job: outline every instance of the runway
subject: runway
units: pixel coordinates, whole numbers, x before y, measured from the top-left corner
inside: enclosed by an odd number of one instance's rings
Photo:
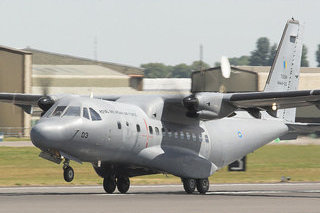
[[[132,186],[128,194],[105,194],[101,186],[50,187],[5,187],[0,188],[0,212],[80,212],[135,212],[139,213],[144,212],[153,213],[181,212],[185,213],[192,212],[236,212],[257,213],[266,212],[270,213],[275,212],[291,212],[302,213],[300,212],[316,213],[320,213],[320,183],[277,183],[275,184],[214,184],[210,186],[210,191],[205,195],[194,194],[190,195],[185,194],[181,185],[154,185]]]

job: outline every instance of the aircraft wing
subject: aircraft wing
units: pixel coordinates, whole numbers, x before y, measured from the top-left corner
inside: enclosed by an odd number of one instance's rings
[[[299,91],[295,91],[275,92],[262,92],[240,93],[228,94],[226,99],[230,103],[236,107],[236,108],[240,108],[244,109],[253,108],[267,109],[273,106],[276,106],[276,109],[291,108],[320,104],[320,90],[303,90]]]
[[[40,98],[44,97],[44,95],[23,94],[20,93],[0,93],[0,102],[11,103],[17,105],[25,105],[36,106],[39,104],[37,104]]]

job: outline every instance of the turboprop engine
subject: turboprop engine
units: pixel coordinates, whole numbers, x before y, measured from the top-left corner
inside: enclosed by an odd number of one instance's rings
[[[220,118],[228,116],[232,114],[236,109],[233,105],[228,102],[224,101],[224,95],[220,93],[204,92],[199,93],[193,94],[183,99],[183,105],[188,109],[187,116],[190,117],[199,117],[199,118],[207,120]]]

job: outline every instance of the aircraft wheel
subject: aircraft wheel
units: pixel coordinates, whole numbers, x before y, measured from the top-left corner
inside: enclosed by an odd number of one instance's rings
[[[107,176],[109,177],[105,177],[103,181],[103,185],[104,189],[107,193],[111,194],[115,191],[116,187],[116,180],[114,176]]]
[[[183,178],[182,180],[184,189],[186,193],[191,194],[195,191],[196,185],[196,180],[191,178]]]
[[[64,180],[67,182],[71,182],[74,178],[74,170],[71,168],[73,167],[67,166],[64,168],[63,167],[64,173]]]
[[[209,182],[208,178],[204,178],[206,179],[197,179],[196,183],[197,182],[196,186],[197,184],[197,189],[200,194],[206,194],[206,193],[209,189]]]
[[[127,192],[129,190],[130,186],[130,181],[128,177],[121,177],[117,178],[117,187],[119,192],[123,194]]]

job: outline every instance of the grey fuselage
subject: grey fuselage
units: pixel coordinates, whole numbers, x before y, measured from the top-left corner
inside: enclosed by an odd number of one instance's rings
[[[61,99],[45,114],[33,128],[31,132],[31,138],[34,145],[47,152],[59,152],[63,156],[68,156],[79,161],[95,163],[99,161],[112,163],[134,165],[172,174],[180,177],[197,178],[205,178],[213,174],[217,169],[221,168],[255,150],[273,140],[288,133],[288,128],[281,120],[275,119],[268,120],[256,119],[243,112],[243,116],[204,121],[198,120],[190,124],[185,124],[177,120],[173,122],[168,122],[158,118],[152,118],[139,106],[132,104],[86,98],[76,96]],[[81,116],[50,116],[57,106],[81,106]],[[83,107],[94,109],[101,116],[101,120],[94,120],[83,117]]]

